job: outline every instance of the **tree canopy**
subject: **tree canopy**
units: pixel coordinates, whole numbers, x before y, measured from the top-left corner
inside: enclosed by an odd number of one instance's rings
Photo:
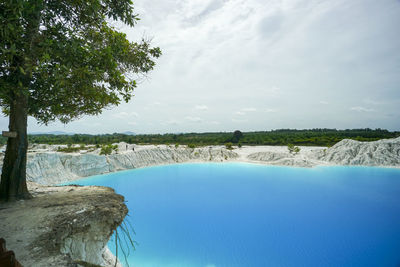
[[[152,48],[144,39],[141,43],[130,42],[125,34],[118,31],[109,24],[113,21],[120,21],[133,27],[139,18],[133,11],[132,2],[127,0],[112,1],[106,0],[47,1],[43,0],[12,0],[0,2],[0,102],[4,112],[8,114],[13,94],[24,93],[28,98],[28,115],[35,117],[38,121],[46,124],[57,119],[65,123],[85,114],[95,115],[100,113],[102,109],[130,99],[136,84],[137,75],[149,72],[155,65],[153,58],[159,57],[161,53],[159,48]]]
[[[29,143],[46,144],[109,144],[121,142],[125,142],[133,144],[152,144],[156,145],[161,144],[174,144],[183,145],[194,144],[195,146],[218,145],[223,145],[232,141],[233,132],[212,132],[208,133],[192,133],[170,134],[146,134],[128,135],[120,133],[98,135],[80,134],[61,135],[49,134],[38,134],[28,135]],[[292,130],[286,129],[281,129],[281,130],[253,132],[242,132],[243,136],[240,140],[239,144],[246,145],[274,145],[287,146],[289,143],[297,146],[331,146],[344,139],[350,139],[362,141],[374,141],[386,138],[394,138],[400,136],[400,132],[392,132],[380,129],[357,129],[347,130],[325,129]],[[4,144],[7,139],[0,137],[0,144]]]
[[[234,143],[238,143],[241,138],[243,137],[243,133],[239,130],[237,130],[233,132],[232,142]]]

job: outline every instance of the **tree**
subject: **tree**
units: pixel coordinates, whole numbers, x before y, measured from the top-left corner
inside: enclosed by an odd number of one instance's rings
[[[241,131],[237,130],[235,131],[234,131],[232,139],[232,143],[238,143],[241,138],[243,137],[243,133]]]
[[[8,138],[1,178],[0,191],[0,198],[6,200],[30,197],[26,184],[27,134],[27,117],[32,116],[44,124],[57,120],[67,123],[86,114],[97,115],[105,108],[118,105],[122,101],[129,101],[136,86],[137,78],[153,69],[155,64],[153,60],[161,55],[160,48],[151,48],[149,42],[143,40],[138,43],[128,41],[125,34],[117,31],[109,22],[118,21],[132,27],[136,24],[138,17],[133,11],[132,0],[78,0],[74,1],[60,0],[7,0],[0,3],[0,104],[5,114],[9,116],[9,130],[17,133],[17,138]]]

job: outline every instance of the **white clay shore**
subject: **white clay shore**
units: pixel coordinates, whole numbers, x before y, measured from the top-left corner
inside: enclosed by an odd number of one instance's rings
[[[300,152],[296,154],[289,153],[288,148],[284,146],[245,146],[229,150],[222,146],[210,146],[191,148],[182,145],[177,147],[173,145],[135,145],[123,143],[118,143],[118,150],[109,155],[100,155],[100,150],[93,147],[93,151],[81,151],[77,153],[68,153],[56,152],[60,145],[33,145],[28,153],[27,180],[44,185],[53,185],[86,177],[118,171],[160,165],[191,162],[247,162],[272,165],[303,167],[308,167],[332,165],[352,165],[384,167],[391,167],[396,168],[400,167],[400,137],[395,139],[388,139],[371,142],[361,142],[345,139],[330,148],[300,146]]]

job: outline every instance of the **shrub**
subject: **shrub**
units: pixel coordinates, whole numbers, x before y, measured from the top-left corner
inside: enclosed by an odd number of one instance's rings
[[[70,146],[65,148],[59,147],[58,147],[57,151],[60,152],[69,153],[78,152],[80,149],[80,147],[72,147]]]
[[[300,152],[300,148],[296,146],[295,146],[292,144],[288,144],[288,149],[290,154],[291,153],[296,154]]]
[[[192,149],[196,148],[196,145],[194,144],[188,144],[188,148],[192,148]]]
[[[113,147],[112,145],[106,145],[102,146],[100,151],[100,155],[110,155],[112,153]]]
[[[225,144],[226,149],[231,150],[233,149],[233,144],[230,142]]]

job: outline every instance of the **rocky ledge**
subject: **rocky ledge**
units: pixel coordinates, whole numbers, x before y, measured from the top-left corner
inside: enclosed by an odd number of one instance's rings
[[[29,190],[34,195],[33,199],[8,203],[0,203],[0,234],[7,242],[7,248],[14,251],[19,262],[24,266],[114,266],[115,258],[108,249],[106,245],[114,230],[120,225],[128,211],[122,196],[115,193],[113,189],[105,187],[97,187],[93,186],[85,187],[76,186],[50,187],[29,183]]]

